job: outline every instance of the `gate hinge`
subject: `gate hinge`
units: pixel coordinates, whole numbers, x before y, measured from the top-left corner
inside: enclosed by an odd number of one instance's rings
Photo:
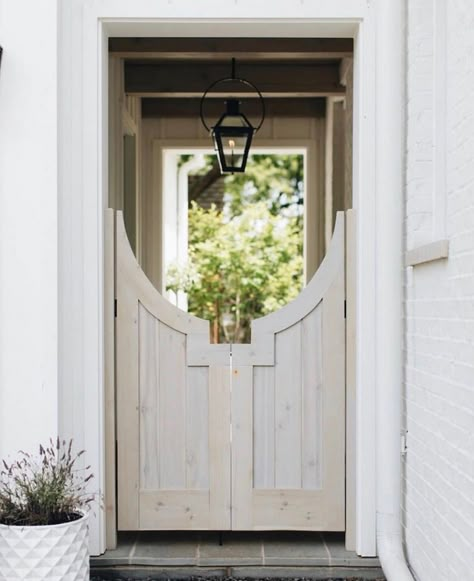
[[[114,299],[114,317],[117,318],[117,299]]]
[[[347,319],[347,300],[344,300],[344,319]]]

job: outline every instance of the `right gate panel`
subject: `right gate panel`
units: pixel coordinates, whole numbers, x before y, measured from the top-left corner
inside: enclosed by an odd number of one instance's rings
[[[232,530],[303,530],[342,531],[345,527],[345,330],[344,307],[344,216],[341,212],[338,217],[333,238],[325,259],[312,280],[296,300],[277,312],[254,322],[252,329],[252,343],[248,345],[233,345],[232,357]]]

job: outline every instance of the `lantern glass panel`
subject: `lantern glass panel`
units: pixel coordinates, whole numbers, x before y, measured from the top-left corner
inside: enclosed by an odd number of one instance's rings
[[[222,171],[244,171],[246,160],[248,153],[252,136],[251,132],[246,130],[243,134],[237,134],[233,128],[226,129],[225,127],[221,127],[215,135],[216,147],[219,153],[219,157]]]

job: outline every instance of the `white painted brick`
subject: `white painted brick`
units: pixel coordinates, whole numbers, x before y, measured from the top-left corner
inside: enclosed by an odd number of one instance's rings
[[[448,260],[417,266],[411,272],[405,288],[405,393],[404,404],[408,449],[404,462],[403,503],[402,507],[408,558],[419,581],[449,581],[474,579],[474,264],[474,85],[474,3],[460,0],[446,0],[447,21],[446,219],[446,230],[451,246]],[[408,1],[407,86],[406,248],[433,241],[435,146],[434,76],[436,69],[434,54],[433,0]]]

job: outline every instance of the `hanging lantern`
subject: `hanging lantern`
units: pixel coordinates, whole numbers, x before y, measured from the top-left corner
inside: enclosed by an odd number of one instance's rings
[[[236,78],[235,73],[235,59],[232,59],[232,76],[217,80],[208,87],[201,99],[200,114],[203,125],[211,134],[218,156],[221,173],[244,173],[253,136],[260,128],[264,121],[265,111],[263,97],[255,85],[244,79]],[[216,85],[230,82],[243,84],[252,88],[258,95],[261,105],[262,111],[260,123],[254,128],[240,108],[241,102],[230,95],[225,101],[225,111],[213,127],[209,128],[204,118],[203,109],[205,98]]]

